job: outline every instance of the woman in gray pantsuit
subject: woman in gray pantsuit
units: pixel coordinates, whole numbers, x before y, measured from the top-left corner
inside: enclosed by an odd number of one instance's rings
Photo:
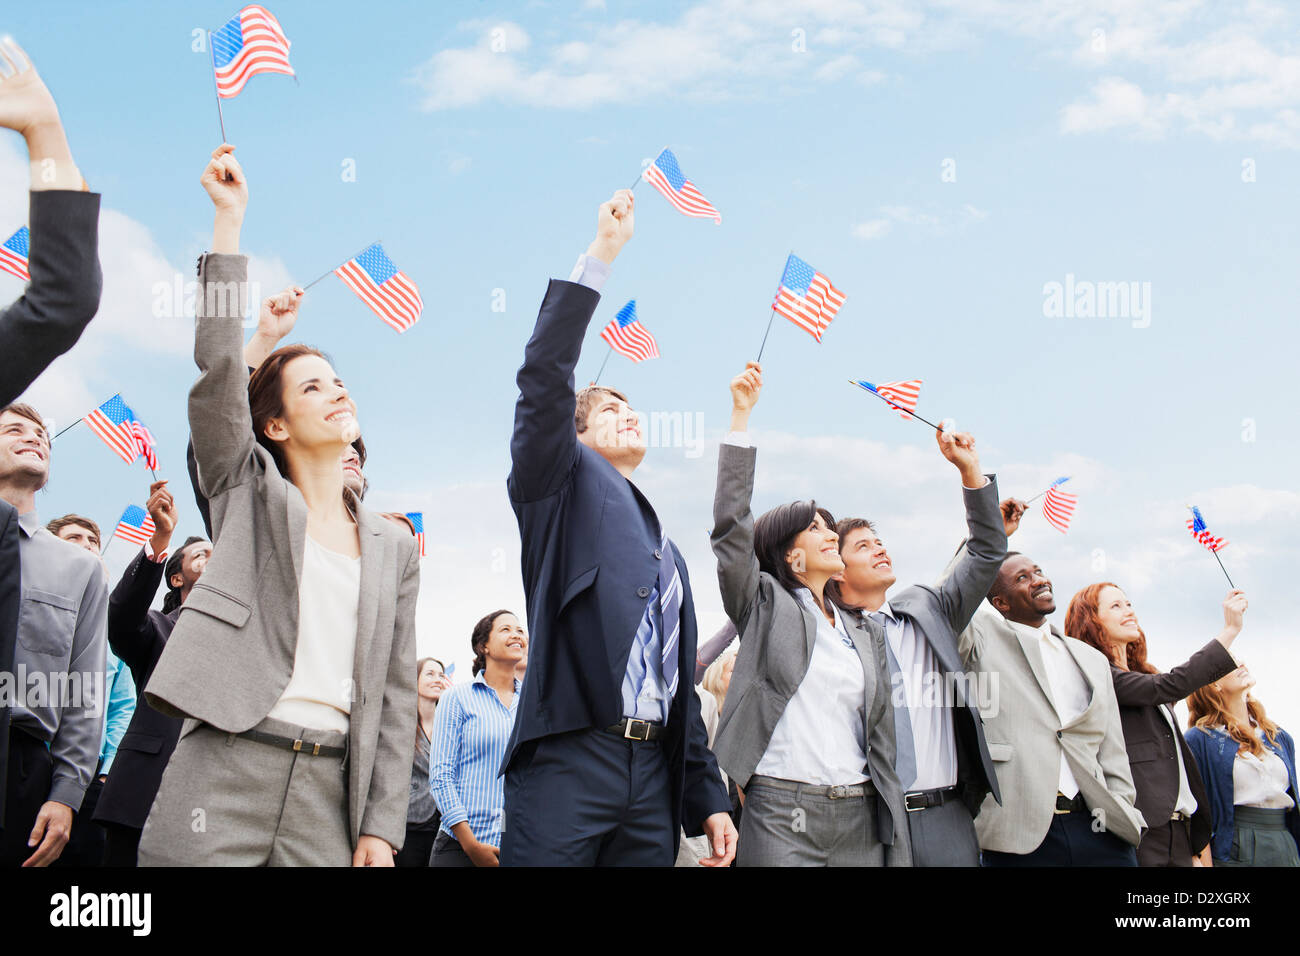
[[[405,836],[415,690],[414,612],[418,583],[417,541],[405,530],[362,508],[344,485],[342,454],[359,435],[355,405],[324,355],[303,345],[276,349],[249,378],[243,358],[242,316],[248,259],[237,252],[248,187],[231,147],[225,144],[214,152],[201,180],[216,208],[212,252],[200,258],[194,357],[201,373],[190,394],[189,411],[200,493],[210,501],[214,548],[202,579],[193,587],[144,693],[151,706],[187,719],[141,835],[140,865],[390,865]],[[303,292],[294,289],[264,303],[264,326],[292,320]]]
[[[901,787],[893,766],[895,747],[883,629],[872,621],[861,625],[840,614],[824,593],[826,582],[843,568],[831,513],[806,500],[772,509],[755,522],[750,509],[755,453],[746,433],[749,415],[761,389],[761,368],[751,362],[733,381],[731,431],[720,450],[712,536],[724,606],[743,640],[714,743],[719,765],[744,790],[745,802],[737,851],[737,865],[782,866],[911,865]]]

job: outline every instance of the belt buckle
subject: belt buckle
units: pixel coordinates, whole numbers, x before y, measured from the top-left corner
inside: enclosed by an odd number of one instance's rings
[[[913,806],[911,800],[912,797],[917,797],[924,798],[924,794],[919,792],[914,792],[904,794],[906,812],[916,812],[927,808],[927,803],[922,799],[921,805]]]
[[[849,796],[849,786],[845,785],[833,785],[828,788],[827,795],[828,799],[836,800],[845,798]]]
[[[300,738],[293,741],[292,750],[295,752],[301,752],[305,743],[307,743]],[[315,743],[310,745],[311,749],[310,753],[314,756],[318,756],[320,751],[320,743]]]
[[[624,738],[636,741],[647,741],[651,726],[649,721],[632,718],[628,718],[624,733]],[[638,736],[632,731],[635,724],[643,725],[644,730],[641,736]]]

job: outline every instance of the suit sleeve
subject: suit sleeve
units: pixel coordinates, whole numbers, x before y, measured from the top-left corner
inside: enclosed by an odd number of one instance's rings
[[[108,642],[113,652],[137,675],[145,675],[162,652],[157,632],[150,624],[148,613],[163,575],[164,565],[148,560],[142,548],[126,570],[109,598],[107,616]]]
[[[53,769],[48,800],[62,803],[78,811],[99,759],[104,720],[103,678],[106,660],[106,624],[107,590],[103,568],[97,561],[81,597],[69,660],[69,673],[93,674],[100,678],[100,687],[93,681],[84,682],[80,702],[61,707],[59,726],[49,746]]]
[[[414,666],[416,661],[415,613],[419,587],[419,567],[418,546],[414,538],[409,538],[406,562],[399,587],[390,657],[383,696],[380,730],[370,787],[361,821],[360,834],[382,838],[396,850],[401,848],[405,838],[411,766],[413,758],[413,727],[417,706]]]
[[[687,836],[697,836],[703,834],[703,823],[710,815],[731,810],[728,794],[715,758],[709,748],[707,732],[703,722],[700,701],[693,684],[681,683],[678,692],[688,694],[686,710],[684,789],[682,816],[683,828]]]
[[[460,759],[464,718],[458,694],[447,693],[435,711],[430,752],[430,771],[429,784],[436,804],[441,814],[441,824],[450,832],[455,825],[468,820],[468,815],[455,784],[456,768]]]
[[[1111,668],[1117,700],[1121,706],[1156,706],[1181,700],[1197,689],[1225,675],[1235,669],[1236,665],[1228,651],[1218,640],[1211,640],[1188,660],[1167,673],[1149,674]]]
[[[737,637],[736,627],[729,619],[711,638],[698,648],[696,658],[695,683],[699,684],[703,679],[706,671],[723,653]]]
[[[51,190],[31,192],[29,220],[30,242],[28,268],[31,280],[22,296],[0,313],[0,407],[14,400],[56,358],[71,349],[97,311],[103,282],[98,255],[99,194],[76,191]]]
[[[1098,761],[1102,770],[1106,788],[1114,796],[1133,808],[1133,816],[1140,834],[1146,827],[1142,817],[1136,807],[1136,791],[1127,752],[1121,719],[1113,682],[1098,679],[1095,684],[1106,698],[1106,730],[1098,748]]]
[[[247,256],[208,253],[201,259],[196,307],[195,360],[200,373],[190,392],[188,410],[200,492],[209,499],[252,478],[260,466],[254,452],[256,444],[248,402],[248,375],[242,352],[244,296],[247,285]]]
[[[760,569],[754,550],[754,520],[751,507],[756,451],[753,447],[744,448],[723,442],[720,447],[714,509],[714,528],[711,534],[711,544],[718,562],[718,574],[724,608],[739,633],[743,634],[746,621],[758,592]]]
[[[988,483],[979,489],[963,489],[969,535],[964,547],[946,571],[936,590],[954,633],[959,633],[964,629],[987,594],[1006,555],[1007,539],[999,507],[998,491],[995,477],[990,475]]]
[[[592,289],[574,282],[551,280],[517,377],[520,396],[517,402],[511,446],[512,467],[508,483],[511,498],[520,503],[540,500],[558,492],[574,469],[579,451],[574,419],[576,405],[574,372],[581,350],[582,342],[600,296]]]
[[[195,498],[196,504],[204,525],[205,534],[210,541],[213,537],[212,532],[209,502],[200,489],[197,458],[196,460],[192,437],[187,441],[186,458],[188,475]]]

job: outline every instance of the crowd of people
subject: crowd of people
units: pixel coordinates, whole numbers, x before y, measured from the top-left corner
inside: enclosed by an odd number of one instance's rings
[[[598,208],[596,236],[565,280],[551,280],[520,367],[507,496],[519,524],[526,608],[486,613],[469,634],[473,680],[455,683],[440,660],[416,657],[415,614],[420,555],[410,518],[366,509],[365,447],[353,394],[321,351],[282,341],[292,333],[304,290],[293,287],[261,303],[257,332],[243,341],[247,258],[239,250],[249,186],[231,145],[214,149],[199,179],[215,209],[211,248],[198,262],[189,473],[204,532],[179,538],[177,505],[166,480],[151,484],[146,508],[154,529],[117,582],[107,580],[99,525],[75,513],[41,524],[35,498],[52,477],[51,438],[39,410],[17,400],[52,359],[72,348],[99,306],[98,199],[74,164],[54,101],[20,48],[0,45],[0,125],[23,135],[32,161],[29,286],[0,316],[0,671],[10,679],[0,718],[0,852],[6,865],[799,866],[1300,865],[1294,742],[1250,692],[1255,680],[1234,650],[1248,604],[1240,589],[1226,594],[1220,631],[1185,662],[1164,672],[1152,664],[1135,609],[1118,583],[1094,582],[1072,596],[1061,631],[1051,580],[1032,558],[1007,549],[1027,505],[1000,497],[969,433],[936,431],[937,452],[957,470],[968,533],[934,583],[898,588],[881,517],[843,516],[810,498],[751,513],[758,449],[748,426],[763,389],[762,367],[752,361],[730,381],[731,427],[719,450],[712,543],[727,626],[700,641],[688,565],[634,477],[647,446],[628,396],[609,386],[576,387],[574,368],[603,286],[634,229],[634,196],[622,189]],[[1182,729],[1172,705],[1186,699],[1191,721]]]

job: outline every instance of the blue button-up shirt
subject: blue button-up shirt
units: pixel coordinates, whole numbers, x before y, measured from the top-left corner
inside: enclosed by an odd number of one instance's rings
[[[467,822],[477,841],[499,847],[504,814],[504,786],[499,772],[516,716],[520,681],[514,680],[514,694],[508,709],[480,672],[470,684],[456,686],[443,693],[435,712],[430,763],[430,787],[442,816],[440,830],[454,837],[452,827],[461,822]]]

